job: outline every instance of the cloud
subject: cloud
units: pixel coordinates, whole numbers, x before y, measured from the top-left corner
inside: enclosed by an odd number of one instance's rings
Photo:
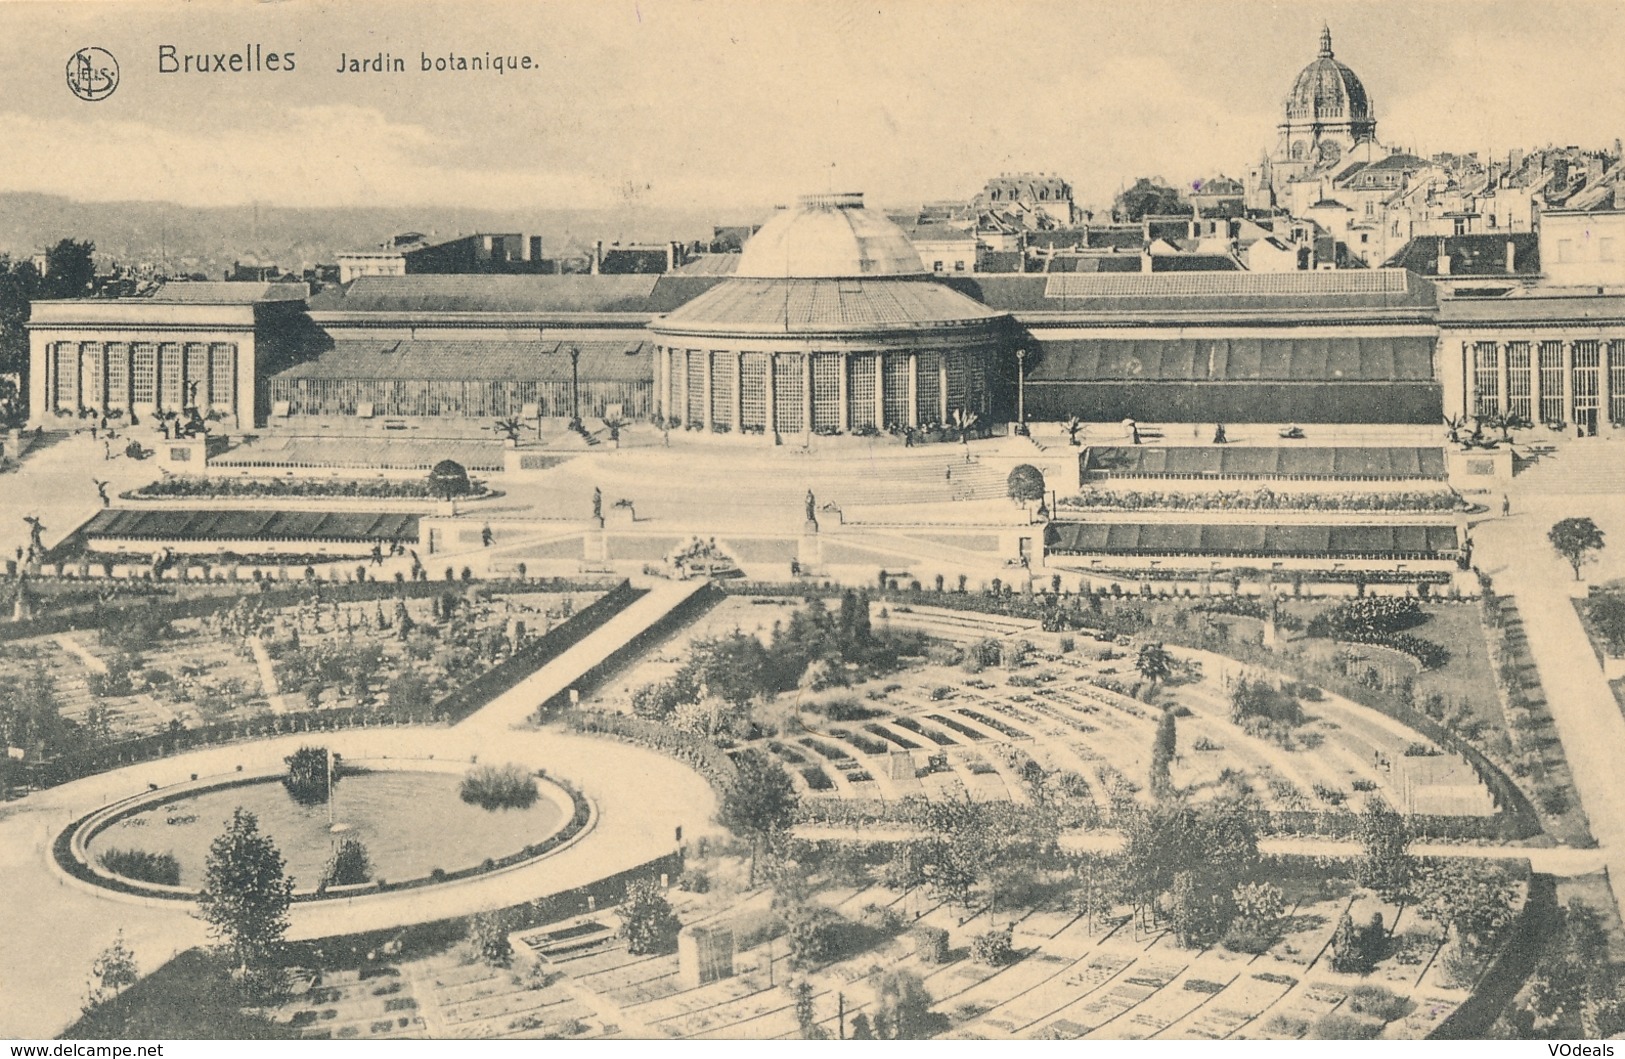
[[[448,204],[500,206],[568,200],[583,205],[607,205],[610,195],[585,175],[487,165],[486,154],[449,151],[447,142],[423,126],[392,120],[376,109],[334,104],[255,112],[255,120],[209,131],[129,120],[36,117],[15,112],[0,112],[0,137],[17,157],[37,160],[35,165],[12,167],[6,182],[9,190],[55,193],[89,201],[166,200],[199,206],[233,205],[259,199],[290,206]],[[460,155],[470,160],[466,165],[447,163]]]

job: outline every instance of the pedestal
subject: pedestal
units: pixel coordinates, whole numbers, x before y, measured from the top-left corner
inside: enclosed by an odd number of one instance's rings
[[[803,570],[822,568],[822,554],[820,537],[814,532],[808,533],[804,532],[798,541],[797,560]]]
[[[600,565],[607,562],[607,536],[605,532],[602,519],[597,519],[584,536],[584,558],[589,564]]]

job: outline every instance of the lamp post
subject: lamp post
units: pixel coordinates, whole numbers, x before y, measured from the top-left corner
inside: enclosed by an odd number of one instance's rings
[[[1023,348],[1018,348],[1015,353],[1018,364],[1018,407],[1017,412],[1018,432],[1025,433],[1024,382],[1025,371],[1024,364],[1027,351]]]

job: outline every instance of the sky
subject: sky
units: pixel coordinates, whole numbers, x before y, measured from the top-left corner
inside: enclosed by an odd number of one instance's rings
[[[1610,58],[1625,41],[1625,5],[1613,0],[1381,0],[1164,0],[1157,2],[938,0],[629,0],[478,2],[276,0],[256,3],[0,1],[0,191],[39,191],[98,201],[146,199],[193,205],[456,205],[485,208],[630,207],[745,209],[785,202],[804,191],[855,190],[889,206],[973,195],[988,176],[1007,171],[1053,172],[1072,180],[1080,201],[1099,206],[1140,175],[1184,183],[1222,173],[1240,176],[1273,142],[1282,96],[1316,52],[1322,22],[1332,27],[1336,57],[1357,71],[1375,104],[1381,141],[1420,151],[1495,151],[1549,144],[1608,146],[1625,133],[1625,65]],[[179,53],[294,52],[294,72],[160,74],[160,46]],[[66,59],[87,44],[107,49],[121,64],[118,89],[95,103],[77,99],[66,86]],[[531,71],[423,73],[422,56],[530,56]],[[405,60],[407,73],[337,73],[341,57],[372,58],[382,51]]]

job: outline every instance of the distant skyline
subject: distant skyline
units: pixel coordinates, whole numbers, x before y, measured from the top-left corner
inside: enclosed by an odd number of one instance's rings
[[[1604,148],[1625,132],[1625,72],[1608,46],[1625,39],[1625,3],[1601,2],[1259,2],[938,2],[594,0],[590,3],[355,2],[46,4],[15,0],[0,8],[0,191],[42,191],[87,200],[165,200],[187,205],[385,206],[442,205],[520,211],[568,206],[630,210],[711,209],[733,222],[808,190],[861,190],[877,205],[968,197],[1000,171],[1051,171],[1071,179],[1083,204],[1100,207],[1140,175],[1179,184],[1222,173],[1238,177],[1272,145],[1282,97],[1316,50],[1322,21],[1331,25],[1337,57],[1357,71],[1374,100],[1382,142],[1428,153],[1571,144]],[[159,74],[160,45],[182,53],[295,52],[295,72]],[[101,102],[81,102],[65,86],[66,59],[87,44],[109,49],[122,65],[118,91]],[[420,54],[530,56],[536,71],[420,73]],[[341,57],[371,58],[383,52],[405,61],[406,74],[335,73]]]

